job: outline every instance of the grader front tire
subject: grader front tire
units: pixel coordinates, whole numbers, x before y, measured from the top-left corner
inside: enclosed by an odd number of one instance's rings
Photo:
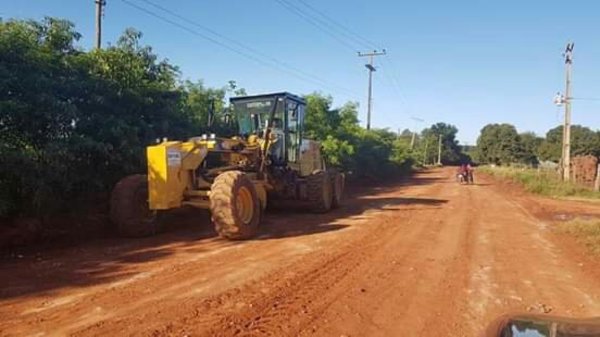
[[[318,171],[307,177],[307,184],[308,196],[311,206],[312,211],[319,213],[324,213],[329,211],[332,206],[333,190],[330,178],[325,171]]]
[[[260,221],[261,207],[259,199],[253,183],[243,172],[237,171],[227,171],[216,177],[211,188],[210,201],[210,207],[215,228],[219,235],[224,238],[232,240],[241,240],[248,239],[256,235]]]
[[[156,212],[149,209],[148,200],[148,183],[146,175],[137,174],[128,176],[120,180],[113,189],[110,200],[110,218],[112,222],[116,224],[119,234],[126,237],[141,237],[153,235],[160,231],[160,225],[158,221]]]

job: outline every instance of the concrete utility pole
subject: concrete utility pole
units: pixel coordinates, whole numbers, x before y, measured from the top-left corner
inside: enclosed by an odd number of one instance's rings
[[[96,48],[99,49],[101,48],[101,44],[102,24],[102,19],[104,12],[104,7],[106,4],[106,0],[94,0],[96,5]]]
[[[442,143],[442,136],[441,133],[438,137],[438,155],[437,164],[440,165],[441,165],[441,161]]]
[[[572,100],[571,86],[572,64],[574,43],[567,43],[566,49],[564,54],[565,62],[566,79],[565,98],[564,96],[565,111],[563,131],[563,149],[562,153],[563,173],[563,181],[570,181],[570,153],[571,145],[570,147],[571,133],[571,98]]]
[[[374,50],[373,52],[365,53],[358,52],[358,57],[369,57],[369,63],[364,66],[369,70],[368,85],[368,100],[367,121],[367,127],[366,125],[367,130],[370,130],[371,115],[372,107],[372,73],[377,70],[373,65],[373,61],[375,56],[386,55],[386,50],[384,49],[380,52]]]
[[[412,135],[410,146],[411,151],[414,147],[416,136],[417,122],[424,122],[424,120],[416,117],[411,117],[412,120],[415,121],[414,125],[414,129]]]
[[[426,165],[427,159],[428,145],[429,141],[430,140],[426,139],[425,148],[423,158],[423,165]]]

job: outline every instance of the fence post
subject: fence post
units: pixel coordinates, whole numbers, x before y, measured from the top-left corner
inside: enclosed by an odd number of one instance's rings
[[[595,182],[594,187],[594,191],[600,191],[600,164],[598,164],[597,169]]]

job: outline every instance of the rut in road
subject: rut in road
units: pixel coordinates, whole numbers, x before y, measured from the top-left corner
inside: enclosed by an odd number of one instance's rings
[[[83,336],[100,335],[281,336],[285,335],[316,336],[384,336],[407,335],[432,336],[474,336],[494,317],[508,311],[551,310],[552,314],[581,316],[600,315],[600,281],[588,270],[596,265],[574,261],[569,248],[558,245],[549,224],[534,218],[522,203],[514,200],[490,182],[469,187],[454,183],[452,169],[437,169],[419,173],[409,182],[372,190],[369,194],[356,194],[343,209],[327,215],[277,213],[267,216],[268,224],[258,239],[241,243],[231,243],[204,237],[184,243],[164,243],[152,249],[157,252],[168,249],[170,253],[151,261],[120,265],[122,276],[113,281],[74,287],[64,287],[21,295],[12,292],[5,281],[0,282],[5,297],[0,299],[0,330],[4,336],[44,333]],[[58,276],[61,270],[41,270],[35,261],[30,263],[33,268],[25,270],[17,263],[2,266],[2,271],[23,276],[19,287],[32,290],[47,277]],[[80,258],[101,259],[106,252],[100,244]],[[51,259],[52,263],[68,264],[69,258],[58,256]],[[116,248],[132,244],[127,241],[115,241]]]

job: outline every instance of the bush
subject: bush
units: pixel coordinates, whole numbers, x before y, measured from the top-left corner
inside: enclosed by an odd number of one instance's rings
[[[331,109],[332,98],[316,93],[305,96],[307,102],[306,133],[308,137],[322,140],[323,153],[328,163],[345,171],[351,171],[356,176],[361,177],[380,178],[390,174],[395,175],[409,172],[415,162],[412,151],[409,150],[409,144],[397,140],[398,135],[386,129],[380,129],[366,130],[359,125],[358,117],[358,105],[354,103],[348,103],[338,109]]]
[[[177,68],[164,61],[160,61],[149,47],[140,46],[141,33],[128,29],[115,46],[102,50],[83,52],[74,46],[79,37],[72,24],[66,21],[48,18],[41,22],[27,21],[0,22],[0,155],[3,159],[0,166],[0,217],[23,215],[37,216],[68,210],[106,193],[118,179],[130,173],[143,171],[145,167],[144,148],[158,137],[179,138],[195,134],[199,126],[195,117],[203,107],[189,105],[190,96],[199,95],[190,89],[193,85],[182,88],[178,81]]]

